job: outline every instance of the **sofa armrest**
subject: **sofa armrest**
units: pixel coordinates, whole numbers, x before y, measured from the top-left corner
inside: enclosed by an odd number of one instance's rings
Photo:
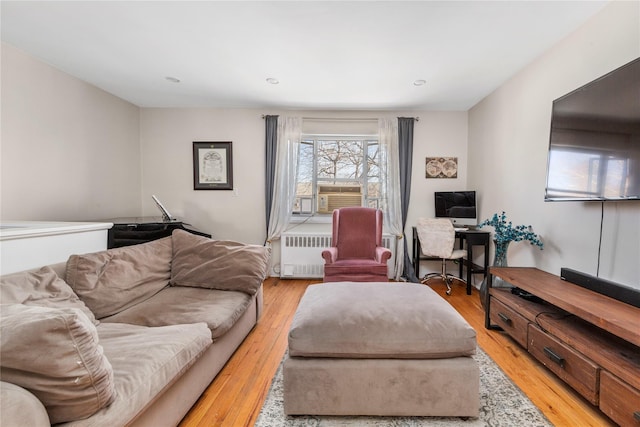
[[[51,424],[46,410],[43,404],[29,391],[17,385],[8,382],[0,381],[0,406],[2,409],[0,412],[0,425],[5,426],[29,426],[38,427],[43,426],[50,427]]]

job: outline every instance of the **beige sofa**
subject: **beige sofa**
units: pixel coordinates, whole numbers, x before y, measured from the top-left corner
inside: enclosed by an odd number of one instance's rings
[[[89,254],[71,256],[68,262],[0,277],[0,380],[0,423],[3,427],[56,425],[75,426],[168,426],[178,424],[252,329],[260,317],[262,306],[262,285],[269,263],[270,249],[260,246],[207,239],[177,229],[172,236],[148,243]]]

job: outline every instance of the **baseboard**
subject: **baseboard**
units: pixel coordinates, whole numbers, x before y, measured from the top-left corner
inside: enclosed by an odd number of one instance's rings
[[[562,279],[593,291],[634,306],[640,308],[640,291],[630,287],[571,269],[567,268],[561,268],[561,273],[560,275]]]

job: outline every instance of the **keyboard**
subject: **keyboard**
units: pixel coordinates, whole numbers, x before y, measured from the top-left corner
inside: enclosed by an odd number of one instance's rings
[[[467,231],[470,229],[467,227],[454,227],[454,230],[458,232],[459,231]]]

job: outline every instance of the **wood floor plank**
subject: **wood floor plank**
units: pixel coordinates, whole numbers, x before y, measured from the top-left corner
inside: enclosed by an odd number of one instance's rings
[[[181,422],[179,427],[197,427],[226,426],[233,427],[254,425],[287,345],[287,335],[290,324],[301,297],[308,286],[319,280],[281,280],[277,278],[268,278],[264,285],[264,310],[259,322],[233,356]],[[478,344],[501,368],[510,379],[521,389],[555,426],[580,426],[588,427],[615,426],[605,416],[557,378],[534,359],[521,347],[502,332],[485,330],[484,325],[484,312],[480,304],[478,292],[474,289],[472,295],[467,295],[462,284],[454,284],[452,296],[445,296],[445,286],[433,280],[429,285],[454,306],[476,331]]]

